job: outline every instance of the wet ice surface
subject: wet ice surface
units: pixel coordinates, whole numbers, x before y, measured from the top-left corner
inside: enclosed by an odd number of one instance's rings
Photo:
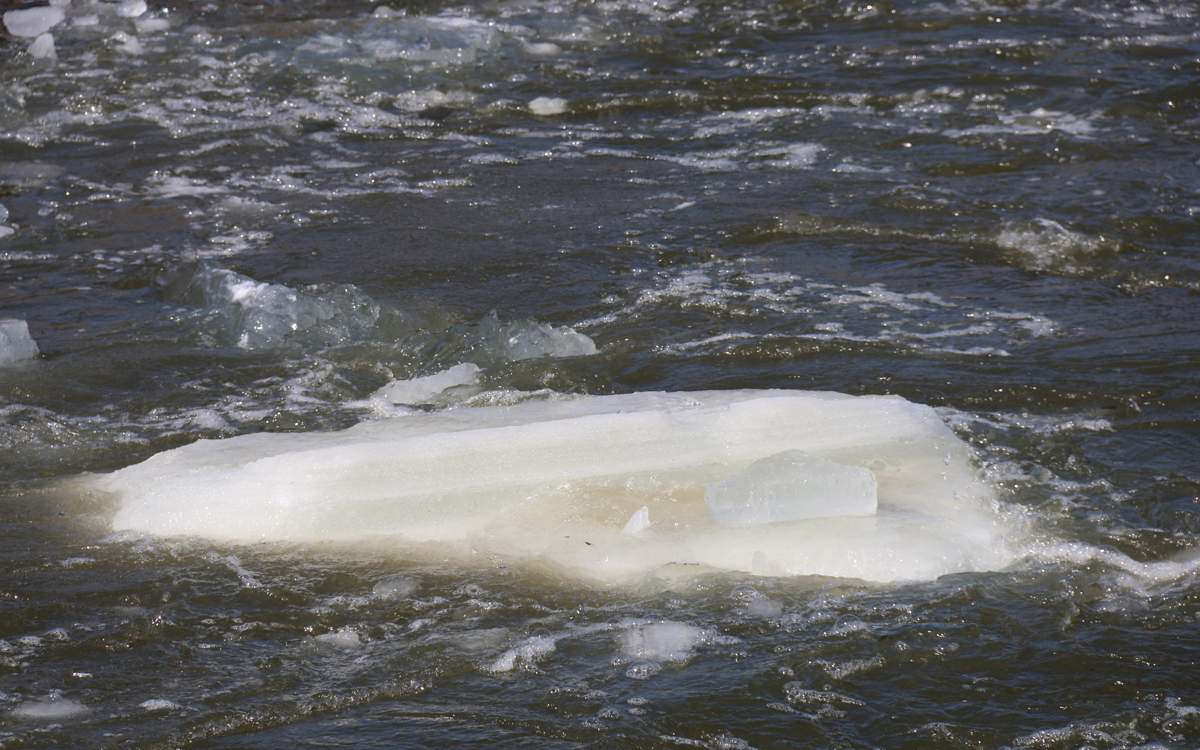
[[[277,747],[283,744],[613,746],[1195,747],[1200,738],[1194,670],[1197,609],[1196,250],[1196,9],[1188,3],[700,3],[264,4],[71,1],[6,12],[0,43],[0,318],[8,320],[0,367],[0,602],[0,746]],[[835,456],[811,484],[813,459],[773,449],[717,471],[671,477],[622,472],[586,489],[549,482],[557,433],[512,441],[513,465],[538,474],[541,490],[504,531],[455,542],[295,541],[112,532],[120,502],[78,492],[79,472],[109,472],[191,444],[200,455],[239,435],[388,431],[389,420],[456,419],[478,427],[487,410],[557,410],[578,396],[709,390],[828,390],[928,403],[959,442],[949,470],[973,467],[991,499],[973,520],[942,512],[909,526],[880,467]],[[272,519],[214,491],[211,509],[167,502],[160,518],[210,518],[209,530],[262,530]],[[325,506],[309,495],[309,528],[374,529],[379,518],[336,491]],[[621,447],[637,428],[578,432],[575,445]],[[672,452],[655,444],[625,456],[659,468]],[[719,523],[705,493],[742,515]],[[336,451],[350,476],[363,454]],[[669,443],[695,446],[711,428]],[[287,473],[319,472],[295,457]],[[944,544],[969,529],[973,544]],[[941,483],[942,463],[920,479]]]

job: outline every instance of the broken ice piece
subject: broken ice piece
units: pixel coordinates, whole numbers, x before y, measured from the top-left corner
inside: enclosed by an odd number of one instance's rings
[[[722,526],[746,526],[829,517],[875,515],[877,507],[877,484],[874,474],[866,468],[846,465],[801,451],[793,450],[778,453],[755,462],[724,480],[709,485],[705,490],[705,501],[715,521]]]
[[[5,27],[14,37],[34,38],[39,36],[63,21],[65,17],[64,11],[57,7],[35,7],[8,11],[3,14],[3,23]]]
[[[648,506],[642,506],[629,518],[622,531],[623,534],[632,535],[638,535],[650,527],[650,519]]]
[[[30,335],[26,321],[17,319],[0,319],[0,367],[36,357],[39,353],[39,349]]]

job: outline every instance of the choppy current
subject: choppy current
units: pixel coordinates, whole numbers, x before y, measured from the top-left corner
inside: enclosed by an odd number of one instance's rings
[[[0,314],[14,322],[0,325],[0,747],[633,747],[1190,748],[1200,745],[1200,24],[1197,5],[1169,0],[844,1],[526,0],[443,3],[56,0],[32,12],[9,2],[0,39]],[[324,432],[391,419],[596,394],[770,388],[898,396],[930,407],[972,450],[971,464],[1028,541],[998,563],[889,582],[669,565],[617,581],[574,576],[550,560],[395,543],[235,542],[114,530],[115,504],[78,483],[196,441],[262,432]],[[250,507],[221,521],[232,533],[253,519]]]

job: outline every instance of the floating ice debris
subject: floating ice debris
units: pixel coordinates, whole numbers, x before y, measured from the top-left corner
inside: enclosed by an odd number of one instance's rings
[[[558,55],[562,51],[558,44],[546,42],[536,42],[532,43],[526,43],[525,48],[526,52],[532,55],[549,57]]]
[[[87,712],[88,708],[80,702],[63,697],[59,694],[54,693],[43,699],[24,702],[11,712],[11,716],[18,719],[48,721],[57,721],[75,717]]]
[[[326,289],[311,287],[301,291],[281,284],[264,283],[225,269],[203,267],[175,285],[183,299],[212,309],[220,318],[237,346],[246,349],[278,346],[295,338],[322,344],[348,343],[375,325],[380,313],[378,305],[358,289],[348,285]]]
[[[372,401],[376,400],[395,405],[414,405],[428,403],[449,389],[464,386],[474,386],[478,384],[480,368],[472,363],[463,363],[432,375],[405,380],[395,380],[375,391],[370,397]]]
[[[48,6],[6,11],[3,15],[3,23],[8,32],[14,36],[28,38],[35,38],[46,32],[63,21],[65,17],[64,11],[60,7]]]
[[[49,33],[43,33],[35,38],[28,48],[30,55],[38,59],[56,59],[57,57],[53,35]]]
[[[533,114],[540,116],[550,116],[562,114],[567,111],[567,102],[564,98],[537,97],[529,102],[528,107]]]
[[[136,18],[147,12],[147,5],[145,0],[123,0],[118,5],[116,9],[116,14],[121,17],[128,18]]]
[[[713,641],[714,632],[680,622],[667,621],[658,623],[637,626],[625,632],[621,639],[621,650],[625,656],[632,659],[659,662],[684,662],[690,658],[698,646]]]
[[[414,579],[401,575],[391,575],[382,579],[375,584],[372,590],[372,596],[380,599],[395,600],[408,598],[417,590],[418,584]]]
[[[0,239],[7,237],[15,233],[15,230],[8,226],[0,224]]]
[[[629,519],[623,528],[622,533],[629,535],[639,535],[651,526],[648,506],[641,506]]]
[[[760,460],[728,478],[710,485],[705,489],[705,501],[717,522],[729,526],[745,526],[837,516],[869,516],[875,514],[877,506],[877,483],[871,470],[858,466],[849,466],[798,451],[786,451]]]
[[[1103,238],[1096,238],[1068,229],[1058,222],[1043,218],[1038,218],[1029,223],[1009,223],[996,236],[996,244],[1001,248],[1013,253],[1018,264],[1030,270],[1077,273],[1089,264],[1107,246]]]
[[[176,703],[167,699],[157,698],[155,699],[149,699],[139,704],[139,707],[149,712],[172,711],[182,708]]]
[[[30,334],[26,321],[17,319],[0,319],[0,366],[9,365],[37,357],[39,353],[39,349]]]
[[[363,640],[357,631],[352,626],[346,626],[335,631],[313,637],[314,642],[322,646],[330,647],[343,650],[351,650],[359,648],[363,645]]]
[[[512,671],[518,663],[529,664],[555,651],[558,638],[551,636],[534,636],[507,650],[485,668],[488,672],[498,673]]]
[[[481,321],[480,330],[483,340],[498,354],[510,360],[523,360],[547,357],[587,356],[597,353],[597,348],[591,338],[567,326],[560,327],[532,321],[520,321],[502,324],[494,311]]]
[[[925,579],[959,571],[995,569],[1013,561],[1004,521],[992,507],[993,495],[974,470],[969,449],[950,432],[933,410],[895,397],[852,397],[839,394],[778,391],[712,391],[579,397],[423,413],[364,423],[340,432],[255,434],[200,442],[158,454],[140,464],[86,480],[89,486],[117,496],[113,530],[234,540],[379,541],[388,545],[433,543],[438,555],[486,552],[519,558],[540,557],[587,577],[616,579],[677,564],[778,575],[849,576],[881,581]],[[704,499],[705,487],[742,473],[757,460],[794,450],[836,463],[834,477],[848,478],[847,467],[869,468],[877,482],[878,514],[861,518],[836,517],[736,528],[715,525]],[[636,537],[620,533],[631,512],[643,506],[670,532]],[[830,513],[846,513],[846,499],[829,496]],[[844,491],[840,482],[817,479],[818,485]],[[820,514],[815,496],[804,512]]]

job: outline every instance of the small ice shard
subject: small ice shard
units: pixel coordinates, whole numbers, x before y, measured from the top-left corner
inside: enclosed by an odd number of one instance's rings
[[[90,27],[99,25],[99,16],[95,14],[85,14],[87,15],[74,16],[71,21],[72,26],[77,27]]]
[[[431,375],[405,380],[392,381],[374,392],[371,397],[371,401],[380,400],[389,404],[402,405],[424,404],[434,400],[449,389],[462,386],[473,386],[478,384],[480,368],[472,363],[463,363]]]
[[[15,233],[14,229],[6,225],[0,224],[0,239],[7,237]]]
[[[623,534],[632,535],[636,535],[640,534],[649,528],[651,524],[648,506],[642,506],[629,518],[622,531]]]
[[[403,575],[389,575],[378,581],[372,589],[372,596],[380,599],[397,600],[408,598],[417,590],[418,584],[414,579]]]
[[[322,634],[314,637],[314,642],[322,646],[343,650],[352,650],[363,646],[363,640],[357,631],[352,626],[346,626],[338,630]]]
[[[528,107],[530,112],[539,116],[550,116],[562,114],[567,110],[567,102],[564,98],[538,97],[529,102]]]
[[[10,34],[17,37],[30,38],[38,37],[63,21],[65,17],[64,11],[57,7],[35,7],[8,11],[3,14],[3,24]]]
[[[139,33],[154,33],[164,31],[170,28],[170,22],[164,18],[141,18],[136,21],[136,27]]]
[[[711,631],[681,622],[666,621],[658,623],[640,625],[629,630],[623,634],[621,641],[621,650],[624,655],[632,659],[659,662],[685,662],[692,656],[697,646],[712,641],[714,635]]]
[[[493,351],[507,359],[518,361],[546,357],[588,356],[597,353],[597,348],[592,339],[568,326],[560,327],[533,321],[520,321],[502,324],[494,311],[480,322],[480,332],[485,342]]]
[[[138,706],[147,711],[153,712],[172,711],[180,709],[180,705],[170,700],[159,698],[145,700]]]
[[[52,60],[57,58],[56,50],[53,35],[49,33],[43,33],[35,38],[28,48],[30,55],[38,59],[48,59]]]
[[[0,224],[4,223],[8,219],[9,213],[7,208],[2,204],[0,204]]]
[[[17,319],[0,319],[0,366],[8,365],[34,358],[39,355],[39,349],[30,334],[26,321]]]
[[[48,721],[59,721],[78,716],[88,711],[87,707],[80,702],[65,698],[58,694],[52,694],[45,699],[24,702],[12,711],[11,715],[18,719]]]
[[[117,7],[116,12],[118,16],[126,18],[136,18],[147,12],[147,5],[145,0],[123,0]]]
[[[111,39],[115,44],[116,48],[125,53],[131,55],[141,55],[143,51],[142,45],[136,36],[122,31],[119,31],[112,35]]]
[[[534,42],[525,44],[525,51],[531,55],[540,56],[555,56],[561,53],[561,48],[556,44],[548,42]]]
[[[845,465],[828,459],[793,450],[776,454],[760,460],[724,480],[709,485],[705,491],[705,501],[715,521],[723,526],[746,526],[829,517],[875,515],[877,507],[877,484],[874,474],[866,468]]]

